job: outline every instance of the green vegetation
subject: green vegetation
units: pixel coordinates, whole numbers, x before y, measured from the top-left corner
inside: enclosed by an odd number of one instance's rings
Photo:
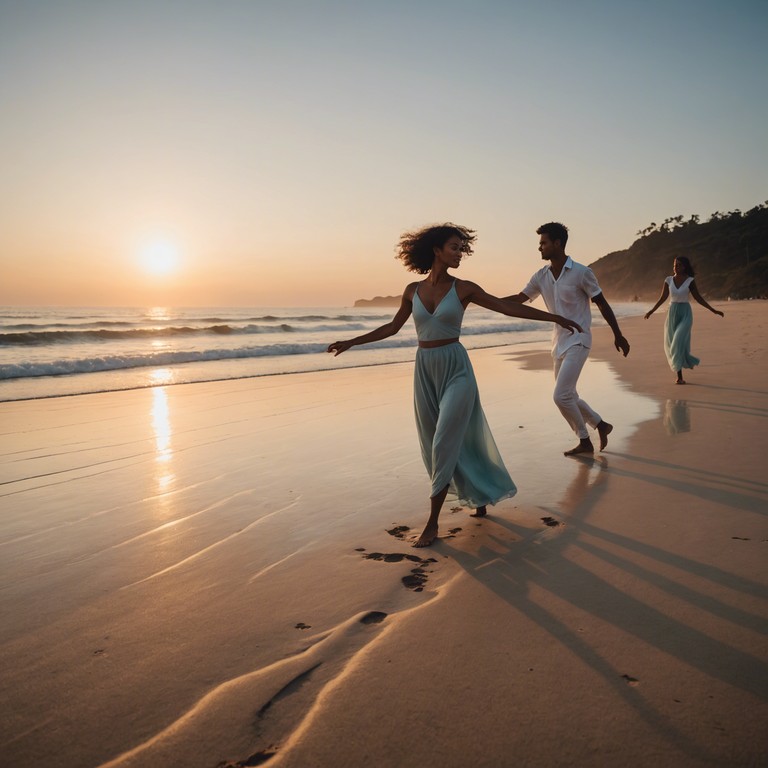
[[[653,223],[638,232],[639,238],[626,250],[611,253],[590,264],[609,300],[654,300],[660,294],[664,278],[672,273],[672,263],[677,256],[688,256],[696,272],[696,284],[704,297],[715,300],[768,297],[768,200],[744,213],[736,210],[726,213],[714,212],[706,222],[700,222],[698,214],[686,220],[681,215],[669,218],[659,225]]]

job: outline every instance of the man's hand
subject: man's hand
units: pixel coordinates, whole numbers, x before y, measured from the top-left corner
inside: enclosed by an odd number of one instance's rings
[[[630,346],[627,340],[621,334],[615,337],[614,343],[617,350],[622,352],[624,357],[626,357],[630,350]]]

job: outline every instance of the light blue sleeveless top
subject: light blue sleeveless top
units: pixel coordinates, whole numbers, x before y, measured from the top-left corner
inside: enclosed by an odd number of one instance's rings
[[[455,280],[432,314],[425,308],[418,294],[418,287],[415,292],[412,311],[418,339],[420,341],[433,341],[456,338],[460,336],[464,308],[456,292]]]

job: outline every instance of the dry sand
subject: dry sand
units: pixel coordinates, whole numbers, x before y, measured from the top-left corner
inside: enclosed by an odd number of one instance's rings
[[[437,545],[426,551],[408,545],[425,520],[427,484],[411,419],[411,364],[0,404],[0,610],[0,753],[8,766],[231,766],[267,763],[271,766],[758,766],[767,762],[766,571],[768,484],[765,479],[767,397],[765,341],[768,303],[724,303],[725,320],[695,308],[693,351],[703,359],[684,388],[675,386],[661,349],[662,315],[623,321],[633,351],[625,361],[613,349],[607,329],[600,329],[579,390],[616,427],[607,450],[590,461],[562,457],[575,440],[551,402],[551,361],[541,345],[472,351],[488,420],[521,492],[480,521],[448,503]]]

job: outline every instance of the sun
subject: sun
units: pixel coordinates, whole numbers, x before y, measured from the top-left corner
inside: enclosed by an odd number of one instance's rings
[[[148,243],[139,250],[139,260],[143,269],[150,274],[157,276],[165,276],[175,272],[179,264],[179,249],[173,242],[165,239],[156,239]]]

